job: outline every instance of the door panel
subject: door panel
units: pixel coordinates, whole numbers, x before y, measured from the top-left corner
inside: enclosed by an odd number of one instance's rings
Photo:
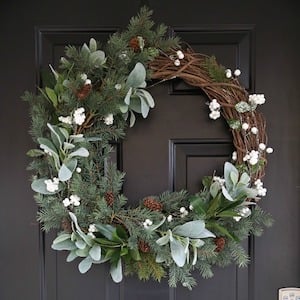
[[[107,300],[156,299],[212,299],[245,300],[276,299],[277,289],[284,286],[300,286],[299,231],[300,225],[299,164],[300,97],[298,67],[300,24],[298,2],[292,0],[271,2],[256,0],[246,2],[233,0],[208,2],[198,1],[98,1],[92,0],[86,3],[77,0],[69,1],[4,1],[0,2],[0,27],[1,93],[0,126],[2,130],[0,157],[2,170],[0,174],[1,189],[0,232],[2,240],[0,250],[0,300],[24,299],[37,300],[103,299]],[[48,235],[40,234],[36,218],[36,210],[27,178],[31,175],[24,171],[30,160],[24,155],[33,145],[28,132],[30,122],[27,105],[19,100],[25,90],[35,91],[36,78],[49,63],[56,66],[66,44],[80,45],[92,36],[104,42],[112,32],[127,25],[129,18],[137,13],[139,5],[147,2],[154,11],[154,21],[172,26],[172,30],[199,52],[215,55],[222,64],[233,69],[239,67],[242,71],[241,82],[252,92],[265,93],[268,102],[260,109],[266,114],[270,146],[276,150],[270,158],[264,183],[268,190],[268,195],[260,204],[275,217],[275,225],[254,242],[251,237],[244,245],[252,258],[252,264],[246,269],[237,269],[233,266],[215,270],[215,277],[207,280],[198,277],[198,285],[191,293],[182,288],[169,289],[166,280],[160,284],[150,281],[143,284],[134,277],[127,278],[119,285],[112,283],[106,265],[94,268],[84,275],[79,274],[76,263],[65,263],[65,253],[57,253],[50,248],[55,232]],[[141,119],[129,132],[123,144],[117,144],[114,158],[127,174],[124,190],[132,205],[146,195],[185,188],[192,192],[198,190],[200,177],[211,173],[215,169],[220,170],[223,162],[230,153],[231,139],[226,124],[220,120],[214,121],[208,119],[207,100],[201,91],[190,87],[179,81],[150,89],[156,101],[156,106],[146,121]],[[212,156],[209,146],[215,151]]]
[[[208,116],[209,112],[207,104],[208,100],[201,90],[197,90],[181,81],[177,81],[153,86],[150,90],[156,102],[155,108],[151,112],[146,121],[139,117],[134,127],[129,129],[126,137],[117,150],[115,155],[119,160],[119,168],[126,172],[124,187],[124,193],[129,199],[129,205],[133,205],[148,195],[158,194],[168,190],[172,191],[186,189],[191,193],[198,192],[201,188],[201,179],[206,175],[223,174],[223,165],[225,161],[230,159],[233,148],[228,127],[224,120],[211,121]],[[238,299],[237,291],[240,284],[246,285],[247,276],[240,277],[237,269],[233,266],[221,270],[216,268],[214,279],[205,280],[198,276],[199,284],[191,293],[180,287],[174,290],[169,288],[166,279],[160,284],[151,281],[146,283],[140,282],[135,277],[127,278],[119,285],[112,283],[106,266],[94,266],[93,270],[84,275],[79,274],[77,270],[77,261],[70,264],[65,263],[65,254],[55,252],[50,249],[54,234],[43,235],[45,246],[40,256],[44,258],[45,264],[44,273],[45,281],[43,293],[50,299],[81,299],[89,291],[91,299],[97,299],[98,295],[97,291],[105,291],[107,297],[112,297],[112,292],[117,299],[152,299],[154,295],[158,299],[179,299],[183,297],[195,300],[198,294],[209,295],[214,299],[225,297],[229,299]],[[194,29],[190,30],[182,28],[172,31],[182,34],[186,41],[197,50],[206,49],[209,56],[217,52],[219,61],[235,67],[244,61],[244,79],[250,87],[250,47],[250,32],[231,29]],[[114,29],[86,29],[42,28],[37,30],[38,64],[41,70],[48,68],[49,62],[56,67],[66,45],[73,44],[78,46],[94,37],[104,43]],[[248,47],[238,47],[245,39]]]

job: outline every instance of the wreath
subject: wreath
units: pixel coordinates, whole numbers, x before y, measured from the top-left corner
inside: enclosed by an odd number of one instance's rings
[[[51,80],[43,79],[43,83],[36,94],[25,92],[24,99],[29,102],[32,122],[30,132],[35,143],[39,145],[39,149],[32,149],[27,153],[32,158],[29,168],[33,172],[31,188],[36,192],[34,196],[39,208],[37,218],[45,232],[55,229],[58,233],[52,244],[52,249],[69,251],[67,261],[79,260],[79,272],[85,273],[95,264],[110,263],[110,274],[114,282],[120,282],[124,275],[137,275],[140,280],[154,279],[158,281],[167,276],[170,287],[175,287],[178,282],[190,289],[197,283],[191,274],[196,270],[205,278],[213,276],[212,267],[234,263],[241,267],[248,265],[249,257],[240,242],[252,234],[258,236],[262,234],[264,227],[272,225],[272,217],[258,206],[258,200],[267,194],[262,181],[267,160],[266,156],[274,150],[267,145],[265,118],[256,109],[266,101],[263,94],[249,94],[239,83],[240,70],[232,71],[217,63],[216,58],[197,53],[177,37],[166,37],[166,25],[155,26],[151,19],[152,11],[144,6],[136,16],[132,17],[126,30],[112,34],[104,47],[93,38],[81,47],[67,46],[57,71],[50,65]],[[179,77],[188,84],[199,88],[208,96],[208,117],[216,121],[222,114],[232,132],[235,151],[224,165],[224,174],[212,174],[203,178],[201,191],[191,196],[186,190],[176,191],[167,191],[157,196],[152,195],[141,199],[136,207],[128,208],[126,196],[122,194],[122,187],[125,176],[109,158],[113,150],[112,141],[124,140],[126,128],[134,126],[137,116],[147,117],[155,102],[149,91],[150,86]]]

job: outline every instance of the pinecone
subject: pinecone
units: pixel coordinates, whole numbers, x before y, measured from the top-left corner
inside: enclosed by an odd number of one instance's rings
[[[114,195],[112,191],[109,191],[105,193],[104,197],[106,201],[108,206],[112,206],[114,201]]]
[[[139,36],[131,38],[129,42],[129,46],[132,48],[134,52],[141,52],[139,51],[143,50],[145,43],[145,41],[142,36]]]
[[[70,222],[67,218],[63,218],[61,222],[61,226],[64,231],[68,233],[71,233],[72,231],[71,223]]]
[[[92,89],[92,85],[90,84],[84,84],[82,88],[76,92],[76,95],[79,100],[84,100],[89,94]]]
[[[144,253],[149,253],[150,251],[150,247],[148,243],[142,240],[139,240],[138,245],[140,251]]]
[[[218,237],[214,239],[214,240],[216,247],[215,251],[217,252],[221,252],[224,249],[226,242],[225,238],[221,237]]]
[[[163,206],[162,203],[158,202],[155,198],[151,197],[148,197],[143,200],[143,205],[149,209],[153,211],[162,211]]]

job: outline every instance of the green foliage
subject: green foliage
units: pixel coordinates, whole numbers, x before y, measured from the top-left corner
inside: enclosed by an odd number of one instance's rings
[[[225,75],[225,67],[217,63],[215,56],[211,56],[206,58],[203,64],[203,66],[207,71],[211,79],[216,82],[228,82],[228,80]]]

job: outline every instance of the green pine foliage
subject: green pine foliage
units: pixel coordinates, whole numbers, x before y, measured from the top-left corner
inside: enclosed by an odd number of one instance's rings
[[[227,82],[228,80],[225,75],[225,67],[217,63],[215,56],[210,56],[212,57],[207,57],[203,63],[203,66],[207,71],[211,79],[216,82]]]

